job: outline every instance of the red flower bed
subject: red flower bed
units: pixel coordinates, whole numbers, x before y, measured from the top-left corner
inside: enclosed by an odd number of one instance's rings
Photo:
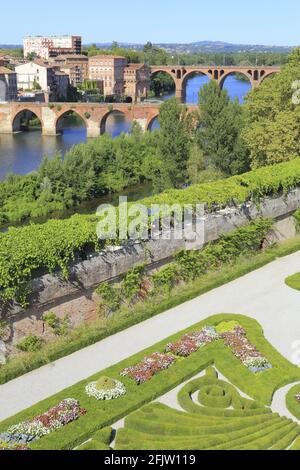
[[[178,341],[174,343],[169,343],[166,347],[166,352],[171,352],[179,356],[187,357],[205,345],[210,343],[216,339],[218,339],[218,335],[213,327],[204,327],[201,331],[197,332],[193,332],[185,335]]]
[[[145,357],[141,362],[134,366],[129,367],[123,370],[120,374],[122,376],[127,376],[133,379],[138,385],[149,380],[156,374],[161,371],[169,368],[175,361],[175,357],[167,354],[157,352]]]

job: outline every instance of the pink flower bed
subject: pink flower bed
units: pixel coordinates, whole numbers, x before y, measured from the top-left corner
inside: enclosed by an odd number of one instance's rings
[[[120,372],[120,376],[127,376],[133,379],[138,385],[145,382],[149,380],[156,374],[161,371],[169,368],[173,364],[175,360],[174,356],[162,353],[157,352],[145,357],[142,361],[134,366],[129,367]]]
[[[229,332],[225,332],[221,334],[221,338],[224,340],[224,344],[230,348],[235,356],[248,368],[251,372],[256,373],[272,368],[272,366],[264,356],[257,350],[256,346],[251,343],[246,336],[245,330],[241,326],[237,326],[233,331]]]
[[[53,432],[78,419],[78,418],[86,413],[85,409],[81,408],[78,401],[74,399],[66,399],[44,413],[36,417],[31,420],[22,422],[12,426],[4,433],[0,434],[0,441],[7,444],[10,447],[14,447],[18,445],[25,445],[44,436]]]
[[[176,355],[184,357],[188,357],[202,347],[212,342],[216,339],[218,339],[218,335],[213,327],[204,327],[201,331],[197,332],[193,332],[185,335],[178,341],[174,343],[169,343],[166,347],[166,352],[171,352]]]

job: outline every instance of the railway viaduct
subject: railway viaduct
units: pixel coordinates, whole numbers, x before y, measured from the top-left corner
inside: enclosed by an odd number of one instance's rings
[[[264,79],[281,71],[281,67],[270,67],[236,66],[217,66],[219,67],[211,66],[151,66],[151,73],[152,76],[162,72],[169,74],[174,80],[176,92],[176,97],[184,103],[185,97],[185,93],[187,81],[196,74],[206,76],[210,79],[215,79],[222,88],[227,77],[238,73],[244,76],[251,84],[252,88],[255,88],[261,84]]]

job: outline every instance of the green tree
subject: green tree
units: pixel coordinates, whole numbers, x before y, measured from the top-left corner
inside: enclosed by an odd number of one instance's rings
[[[237,101],[231,102],[226,90],[221,90],[217,83],[212,80],[209,84],[203,86],[200,91],[199,96],[199,105],[200,109],[201,123],[198,134],[200,146],[203,150],[206,166],[214,168],[228,174],[236,174],[247,170],[249,165],[248,161],[248,157],[242,145],[241,138],[241,131],[244,125],[244,115],[242,106]]]
[[[157,167],[152,175],[154,185],[157,189],[161,189],[179,187],[185,181],[187,174],[187,163],[190,151],[190,142],[189,133],[187,127],[187,108],[179,103],[177,99],[174,98],[163,103],[160,109],[159,117],[160,131],[157,135],[157,157],[156,161]]]
[[[254,168],[291,159],[300,156],[300,114],[299,106],[293,102],[293,95],[295,91],[292,84],[300,78],[300,48],[296,48],[290,55],[288,64],[284,66],[279,74],[266,78],[260,86],[248,95],[245,106],[247,119],[245,128],[242,133],[243,140],[250,152],[251,166]]]

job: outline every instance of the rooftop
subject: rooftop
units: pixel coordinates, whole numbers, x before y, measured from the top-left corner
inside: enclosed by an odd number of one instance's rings
[[[83,58],[88,60],[88,57],[86,55],[82,54],[61,54],[63,55],[58,55],[58,56],[53,58],[54,61],[58,60],[75,59],[83,59]]]
[[[7,67],[0,66],[0,74],[14,74],[15,72],[10,69],[6,68]]]
[[[108,55],[102,54],[104,55],[97,55],[89,57],[89,59],[95,59],[93,58],[100,59],[125,59],[125,60],[127,59],[123,56],[112,55]]]

